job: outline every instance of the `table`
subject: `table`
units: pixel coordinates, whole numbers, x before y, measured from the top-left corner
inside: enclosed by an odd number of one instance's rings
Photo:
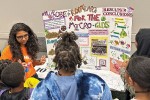
[[[93,73],[101,77],[107,84],[111,90],[113,99],[116,98],[118,98],[120,100],[125,100],[126,96],[125,92],[124,91],[124,84],[120,76],[120,75],[117,74],[107,70],[99,70],[89,69],[81,68],[79,69],[83,70],[83,72]],[[48,64],[48,61],[45,61],[47,62],[43,65],[41,65],[35,66],[35,70],[37,71],[38,77],[44,79],[51,70],[48,66],[47,68]]]

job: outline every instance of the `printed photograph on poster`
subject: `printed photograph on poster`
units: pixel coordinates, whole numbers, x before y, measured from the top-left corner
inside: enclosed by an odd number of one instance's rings
[[[67,27],[64,25],[63,24],[60,28],[58,33],[59,33],[61,37],[61,34],[65,33],[66,31],[67,33]]]
[[[47,30],[45,30],[45,34],[47,39],[58,38],[59,34],[58,32],[50,32]]]
[[[108,46],[107,41],[108,43],[108,37],[100,37],[96,36],[98,37],[92,37],[90,38],[91,42],[91,51],[92,55],[94,55],[98,57],[98,56],[102,56],[107,57],[108,51],[107,53]]]
[[[45,29],[45,34],[47,39],[50,39],[55,38],[60,39],[61,35],[66,32],[67,32],[67,29],[65,25],[61,25],[63,26],[60,26],[59,30],[51,31],[49,33],[49,30]],[[56,32],[55,33],[55,31],[56,31]]]

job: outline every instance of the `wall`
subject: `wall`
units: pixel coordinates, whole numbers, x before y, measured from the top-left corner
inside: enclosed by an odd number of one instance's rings
[[[49,10],[50,10],[71,9],[77,7],[82,4],[88,5],[92,5],[98,7],[132,7],[135,9],[133,15],[134,13],[133,20],[133,33],[137,33],[138,29],[142,27],[149,27],[150,25],[150,20],[146,20],[149,19],[150,13],[148,10],[150,9],[149,3],[150,1],[148,0],[3,0],[3,1],[1,0],[0,5],[0,13],[1,11],[0,18],[0,33],[8,33],[12,25],[17,22],[24,22],[31,26],[34,31],[39,34],[40,33],[44,32],[43,31],[42,12]]]
[[[5,41],[6,40],[1,40],[2,37],[9,33],[9,31],[14,23],[21,22],[23,22],[29,25],[34,31],[38,36],[44,36],[43,32],[44,30],[42,19],[42,12],[52,10],[71,9],[77,7],[82,4],[88,5],[92,5],[96,7],[132,7],[135,9],[133,15],[134,13],[133,20],[133,24],[132,33],[137,33],[137,31],[141,28],[145,28],[150,26],[150,20],[146,20],[149,19],[150,13],[148,10],[150,9],[149,3],[150,1],[146,0],[2,0],[4,1],[1,0],[0,5],[0,13],[1,11],[0,17],[0,48],[2,47],[3,43],[1,43],[1,41]],[[136,48],[133,48],[133,52],[135,49]],[[134,39],[131,40],[134,41]]]

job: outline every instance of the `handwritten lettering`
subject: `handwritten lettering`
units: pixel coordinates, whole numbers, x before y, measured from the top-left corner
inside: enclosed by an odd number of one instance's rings
[[[75,14],[81,13],[84,7],[84,4],[80,6],[71,10],[71,12],[72,16],[77,15]]]
[[[48,16],[49,18],[50,19],[63,18],[67,16],[67,11],[58,11],[52,10],[51,12],[45,11],[46,12],[42,13],[42,16]]]
[[[103,22],[98,22],[95,24],[95,28],[109,28],[109,22],[107,21]]]
[[[86,21],[85,18],[85,16],[83,15],[80,17],[79,15],[75,15],[77,16],[74,16],[74,21]]]
[[[134,15],[131,13],[124,13],[112,12],[104,12],[103,15],[106,16],[125,16],[132,17]]]
[[[103,12],[126,12],[127,10],[128,9],[122,8],[103,8]]]
[[[73,25],[73,28],[77,29],[81,28],[79,29],[88,29],[92,27],[92,24],[90,23],[83,22],[85,23],[81,22],[78,24],[76,24],[72,22],[70,22],[69,25],[69,30]]]
[[[85,13],[87,11],[95,13],[97,12],[97,8],[93,6],[86,6],[88,7],[84,6],[84,9],[83,9]]]
[[[87,15],[90,22],[91,21],[99,21],[99,18],[100,14],[95,14],[97,15],[93,14],[89,14]]]
[[[95,13],[97,12],[97,8],[93,6],[85,6],[84,4],[76,8],[72,9],[71,10],[72,17],[73,16],[77,14],[83,12],[81,11],[87,12],[87,11]]]

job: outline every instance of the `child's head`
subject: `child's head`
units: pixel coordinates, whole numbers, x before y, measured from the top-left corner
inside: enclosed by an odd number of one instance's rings
[[[1,79],[1,74],[4,69],[5,68],[10,64],[13,62],[10,60],[0,60],[0,81]]]
[[[150,89],[150,58],[139,56],[135,57],[134,57],[130,59],[127,67],[125,77],[127,81],[127,83],[135,88],[135,91],[137,91],[136,89],[137,85],[141,88],[145,90],[145,91],[149,91]]]
[[[56,63],[58,69],[65,69],[66,71],[71,70],[76,70],[76,69],[77,64],[79,68],[81,64],[81,58],[79,48],[76,42],[74,41],[78,39],[77,34],[76,36],[74,32],[69,32],[71,33],[65,32],[67,33],[63,33],[61,37],[62,39],[58,41],[58,42],[55,49],[55,56],[53,61]]]
[[[9,87],[14,88],[20,86],[20,84],[24,82],[24,76],[25,74],[24,69],[20,63],[16,62],[10,64],[2,71],[1,75],[1,79],[3,83]]]

